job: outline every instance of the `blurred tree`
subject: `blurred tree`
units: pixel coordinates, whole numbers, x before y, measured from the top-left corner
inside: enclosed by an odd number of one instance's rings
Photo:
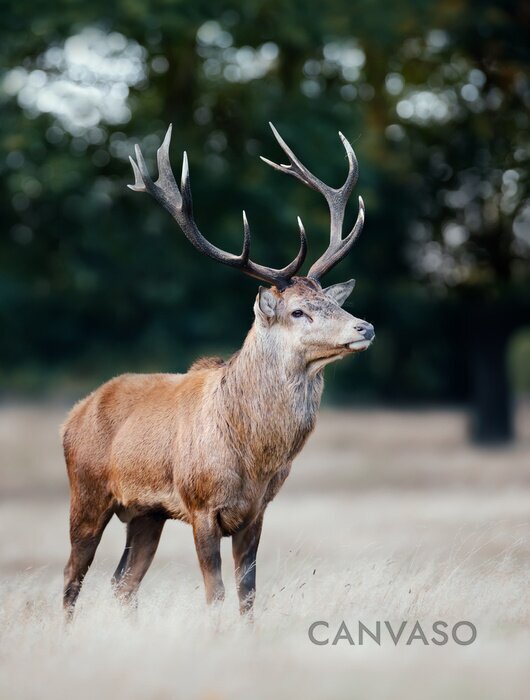
[[[396,119],[386,132],[409,156],[418,201],[409,249],[410,260],[420,278],[428,279],[439,292],[458,297],[464,338],[467,347],[473,404],[472,435],[478,441],[506,441],[513,436],[512,412],[506,353],[511,333],[530,319],[530,197],[529,182],[530,146],[528,109],[530,105],[529,62],[530,13],[526,2],[468,2],[458,9],[439,10],[436,27],[422,37],[406,39],[394,61],[394,71],[386,76],[387,92],[394,96]]]
[[[54,378],[54,372],[85,373],[90,381],[126,366],[132,369],[168,365],[182,370],[196,352],[212,343],[233,350],[250,324],[253,284],[197,255],[164,212],[124,188],[131,177],[128,157],[137,139],[154,166],[154,153],[169,121],[176,121],[173,156],[176,167],[183,144],[189,152],[198,219],[207,234],[228,249],[239,250],[241,243],[241,207],[246,206],[255,233],[254,256],[275,265],[290,257],[297,247],[296,216],[300,211],[307,223],[313,257],[325,244],[328,224],[325,206],[313,193],[276,175],[257,160],[257,154],[275,148],[266,123],[273,118],[299,153],[324,179],[333,181],[344,168],[342,147],[335,133],[341,128],[353,141],[362,129],[362,105],[353,98],[356,83],[363,85],[364,50],[350,38],[353,27],[393,38],[395,13],[379,28],[365,6],[349,18],[347,3],[315,4],[311,14],[305,3],[227,3],[220,14],[208,3],[133,3],[123,0],[114,14],[102,1],[89,5],[63,1],[46,8],[22,2],[6,13],[1,50],[4,67],[0,137],[3,186],[0,196],[5,223],[1,254],[3,291],[0,312],[5,333],[1,359],[13,384],[20,381],[20,370]],[[406,273],[399,241],[377,200],[378,182],[377,163],[370,165],[360,148],[363,193],[370,205],[371,222],[358,253],[337,273],[345,277],[360,269],[355,260],[366,256],[381,262],[389,281]],[[365,263],[360,286],[363,307],[382,293]],[[369,236],[377,227],[379,215],[388,244],[388,259],[376,253],[386,243]],[[377,374],[360,366],[355,383],[368,387]],[[381,183],[390,197],[396,196],[393,182]],[[313,75],[319,61],[330,77]],[[394,380],[394,396],[400,395],[399,380]],[[363,100],[372,98],[367,84]],[[388,385],[383,375],[379,387]]]
[[[251,321],[252,282],[196,254],[169,217],[150,201],[125,189],[131,178],[128,156],[138,140],[153,169],[155,151],[169,121],[175,122],[172,157],[177,170],[183,146],[188,148],[197,218],[206,235],[229,251],[241,249],[241,208],[245,206],[252,226],[255,259],[279,266],[297,250],[296,215],[300,213],[307,227],[312,258],[327,244],[327,210],[316,194],[268,170],[256,157],[260,152],[276,158],[276,147],[266,125],[272,119],[303,160],[325,181],[337,183],[345,172],[344,155],[336,133],[340,128],[353,142],[360,161],[359,189],[367,204],[367,227],[353,254],[330,277],[329,284],[352,275],[359,279],[353,307],[377,325],[379,343],[347,368],[334,368],[329,380],[337,398],[378,397],[387,400],[466,400],[468,369],[455,322],[462,315],[464,332],[491,302],[502,308],[503,332],[517,322],[525,302],[528,203],[524,104],[528,107],[527,52],[524,36],[527,20],[522,2],[484,4],[414,0],[381,8],[371,0],[316,2],[285,0],[213,3],[172,0],[95,2],[57,0],[52,7],[21,0],[5,9],[1,30],[0,121],[0,208],[4,223],[0,246],[0,322],[4,331],[0,354],[6,388],[67,375],[90,384],[119,370],[182,369],[202,350],[230,351],[239,345]],[[493,341],[486,343],[470,364],[474,371],[498,377]],[[479,419],[477,434],[494,437],[508,414],[505,409],[489,424]],[[502,406],[502,387],[478,406]],[[492,320],[476,324],[468,345]]]

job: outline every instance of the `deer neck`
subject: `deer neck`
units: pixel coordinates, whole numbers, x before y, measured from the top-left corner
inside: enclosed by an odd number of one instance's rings
[[[323,389],[323,372],[310,375],[300,357],[290,353],[280,341],[279,335],[259,329],[255,324],[250,331],[241,349],[228,363],[221,382],[221,405],[233,445],[238,447],[244,461],[250,469],[269,473],[289,463],[301,449],[314,427]]]

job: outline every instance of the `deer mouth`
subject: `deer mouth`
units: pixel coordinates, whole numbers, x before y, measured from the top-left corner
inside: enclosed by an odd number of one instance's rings
[[[345,344],[345,348],[352,351],[357,352],[363,351],[367,349],[371,344],[373,339],[362,339]]]

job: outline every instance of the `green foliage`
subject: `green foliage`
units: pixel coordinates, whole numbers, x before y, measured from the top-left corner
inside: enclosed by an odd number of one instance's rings
[[[344,154],[336,133],[341,129],[356,147],[361,172],[358,189],[367,204],[367,225],[353,253],[330,275],[329,284],[354,276],[359,280],[351,309],[375,323],[379,341],[369,353],[329,373],[336,397],[460,399],[466,395],[462,300],[492,295],[515,301],[517,326],[528,309],[529,198],[528,193],[528,23],[522,2],[484,3],[410,0],[406,3],[283,0],[215,3],[172,0],[121,0],[115,4],[61,0],[47,6],[21,0],[2,13],[0,89],[0,208],[3,224],[0,242],[0,305],[2,382],[6,388],[94,382],[121,370],[183,370],[200,352],[231,352],[239,346],[250,323],[255,283],[200,256],[153,200],[125,189],[132,176],[127,158],[138,141],[154,171],[154,153],[169,121],[174,123],[172,160],[178,172],[183,148],[188,150],[197,221],[209,239],[228,250],[239,251],[242,240],[241,209],[246,208],[253,232],[253,258],[280,267],[297,252],[296,214],[301,214],[308,232],[312,260],[327,245],[327,210],[316,194],[268,169],[256,156],[280,157],[266,122],[272,120],[302,159],[325,181],[337,184],[345,173]],[[66,75],[64,41],[88,31],[100,48],[114,36],[116,55],[128,50],[129,61],[112,77],[99,74],[78,45],[72,49],[78,73]],[[446,118],[423,116],[414,94],[431,93],[429,110],[444,93],[452,113]],[[102,87],[102,97],[87,99],[84,89]],[[63,93],[58,82],[66,76],[75,89]],[[120,119],[112,116],[113,99],[125,111]],[[136,60],[137,73],[124,77]],[[65,116],[73,103],[75,119]]]

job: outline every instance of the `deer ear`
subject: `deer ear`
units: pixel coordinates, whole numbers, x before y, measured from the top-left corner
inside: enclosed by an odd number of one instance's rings
[[[260,312],[264,316],[270,319],[274,318],[276,315],[277,303],[277,299],[274,293],[270,289],[260,286],[257,299],[256,310]]]
[[[331,298],[335,301],[341,306],[351,294],[355,286],[355,281],[356,280],[352,279],[346,282],[333,285],[323,290],[326,295]]]

